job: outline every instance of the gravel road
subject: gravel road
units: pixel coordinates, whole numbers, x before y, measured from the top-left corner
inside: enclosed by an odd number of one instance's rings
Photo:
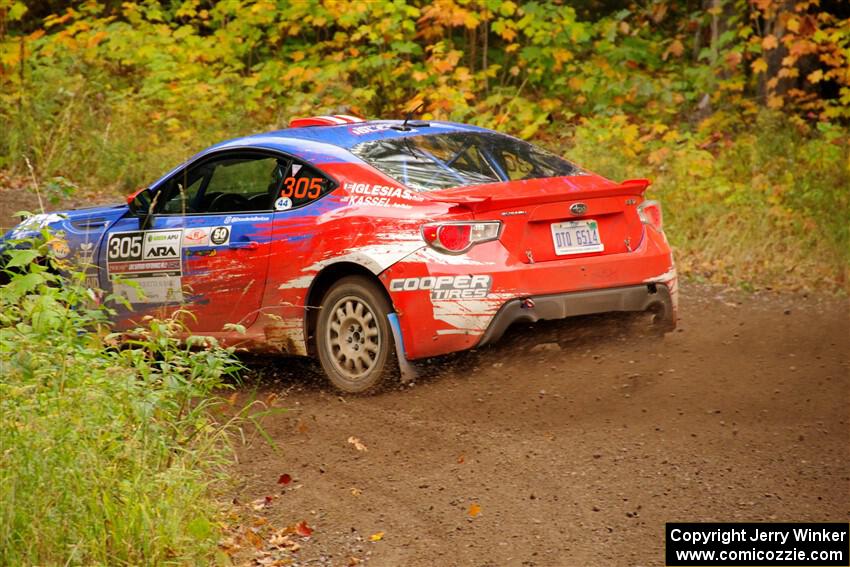
[[[558,566],[663,565],[665,521],[850,521],[850,313],[847,300],[767,293],[747,294],[691,284],[683,286],[681,323],[678,331],[659,339],[641,333],[639,321],[622,316],[598,316],[512,328],[498,344],[423,364],[424,376],[413,385],[370,397],[342,397],[325,386],[313,365],[299,360],[265,359],[248,361],[252,370],[241,397],[277,398],[273,406],[288,409],[263,418],[275,448],[255,434],[239,451],[237,500],[246,511],[241,524],[233,527],[245,561],[283,559],[302,565],[438,566]],[[303,521],[313,530],[311,538],[292,536],[301,548],[295,553],[280,551],[268,542],[275,530]],[[237,534],[253,523],[255,548]],[[268,496],[268,502],[253,510],[250,503]],[[286,485],[277,484],[284,473],[294,479]]]

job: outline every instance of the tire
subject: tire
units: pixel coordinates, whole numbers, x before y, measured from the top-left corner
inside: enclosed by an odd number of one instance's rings
[[[317,323],[316,348],[321,366],[332,384],[342,391],[353,394],[375,393],[399,375],[393,336],[387,316],[391,311],[390,303],[380,289],[369,279],[361,276],[350,276],[341,279],[330,288],[322,300]]]

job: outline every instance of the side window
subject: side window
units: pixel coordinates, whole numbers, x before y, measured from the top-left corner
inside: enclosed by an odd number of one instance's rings
[[[530,176],[534,169],[534,165],[528,161],[525,160],[515,153],[506,150],[502,150],[500,155],[504,170],[510,180],[517,180],[524,179]]]
[[[274,204],[276,210],[286,210],[299,207],[315,201],[334,189],[336,185],[329,179],[314,168],[294,160],[286,167],[281,186]]]
[[[284,171],[288,166],[289,160],[262,154],[244,153],[218,157],[192,167],[179,173],[167,183],[160,195],[161,201],[157,208],[158,212],[168,214],[220,213],[266,211],[272,209],[272,198],[279,190]]]
[[[156,212],[167,214],[188,214],[197,212],[194,207],[197,200],[199,191],[206,179],[206,168],[196,168],[192,170],[184,170],[169,181],[167,185],[157,198],[159,202]]]

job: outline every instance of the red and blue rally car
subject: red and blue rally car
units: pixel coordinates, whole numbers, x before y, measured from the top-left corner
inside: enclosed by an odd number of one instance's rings
[[[363,120],[345,114],[293,120],[288,129],[231,140],[208,148],[128,198],[128,204],[36,215],[12,230],[5,238],[20,238],[47,226],[62,236],[53,253],[85,265],[91,286],[126,296],[133,308],[119,312],[118,328],[128,328],[143,316],[186,307],[195,315],[186,320],[192,332],[251,349],[317,357],[333,385],[347,392],[371,391],[401,368],[403,378],[412,372],[409,361],[476,347],[497,340],[510,324],[609,311],[651,311],[660,330],[673,329],[676,319],[677,277],[658,202],[643,199],[648,180],[613,182],[521,140],[483,128],[446,122]],[[242,325],[247,332],[237,332],[229,324]]]

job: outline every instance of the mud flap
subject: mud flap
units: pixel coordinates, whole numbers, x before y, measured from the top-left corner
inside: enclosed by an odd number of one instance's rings
[[[412,363],[406,359],[400,326],[397,315],[394,313],[387,314],[395,344],[395,350],[397,355],[401,378],[401,383],[408,383],[413,381],[418,377],[418,373]]]

